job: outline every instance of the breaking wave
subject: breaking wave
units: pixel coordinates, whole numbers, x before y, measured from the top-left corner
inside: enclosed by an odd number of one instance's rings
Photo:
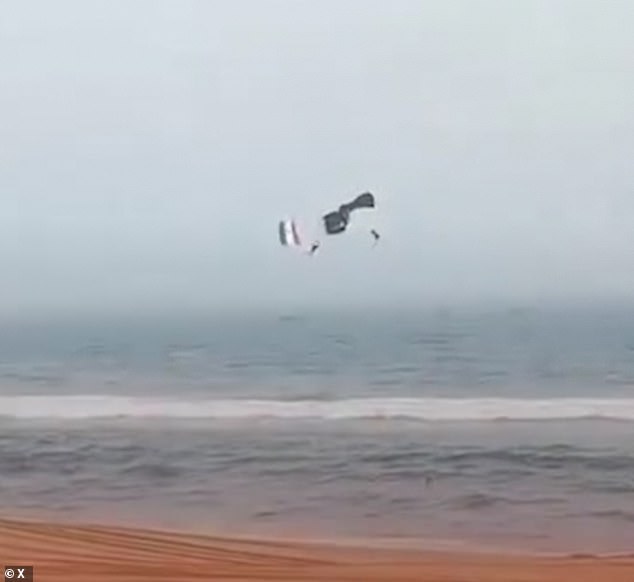
[[[237,420],[254,418],[339,420],[350,419],[404,419],[426,421],[564,420],[595,418],[634,421],[634,398],[620,399],[595,399],[573,398],[538,399],[482,398],[463,399],[457,398],[357,398],[333,400],[318,400],[196,399],[186,399],[155,397],[128,397],[109,395],[59,395],[55,396],[0,396],[0,417],[20,419],[161,418]]]

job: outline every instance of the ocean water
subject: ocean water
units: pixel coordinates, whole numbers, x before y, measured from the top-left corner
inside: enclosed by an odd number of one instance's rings
[[[520,549],[582,551],[634,551],[634,310],[596,308],[557,310],[446,310],[411,312],[313,313],[191,319],[117,320],[4,325],[0,331],[0,508],[5,514],[123,521],[233,533],[390,538],[452,544],[503,544]]]

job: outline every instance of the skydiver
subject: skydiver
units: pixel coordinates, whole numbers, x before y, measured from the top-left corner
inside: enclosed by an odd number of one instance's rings
[[[319,241],[314,241],[316,242],[313,242],[309,251],[309,255],[313,256],[315,252],[316,252],[320,245]]]
[[[375,242],[375,244],[379,241],[380,237],[380,235],[375,229],[371,229],[370,233],[371,233],[374,238]]]

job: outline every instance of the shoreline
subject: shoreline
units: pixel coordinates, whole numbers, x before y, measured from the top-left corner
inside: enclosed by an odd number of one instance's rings
[[[108,511],[107,507],[94,511],[66,511],[58,508],[51,510],[4,507],[0,506],[0,523],[11,523],[29,525],[51,525],[66,528],[92,528],[171,533],[176,536],[186,536],[220,538],[247,542],[296,543],[312,547],[321,545],[342,547],[417,552],[452,552],[479,555],[491,554],[508,556],[543,557],[573,557],[577,556],[608,557],[625,557],[634,556],[634,542],[629,545],[612,536],[589,540],[573,530],[568,530],[564,535],[550,541],[546,539],[536,544],[534,537],[513,533],[493,535],[484,531],[462,537],[435,531],[433,524],[428,528],[434,535],[427,536],[414,533],[391,533],[367,532],[360,534],[353,531],[335,530],[312,524],[292,522],[263,523],[257,519],[230,522],[225,519],[208,521],[195,519],[190,515],[176,519],[172,516],[161,515],[161,509],[157,507],[153,514],[134,512]]]
[[[545,582],[610,580],[614,582],[632,582],[634,578],[634,553],[604,554],[577,554],[561,553],[548,555],[497,549],[411,547],[408,539],[405,546],[375,539],[281,537],[188,533],[181,530],[140,528],[128,526],[101,525],[94,522],[57,522],[0,518],[0,560],[5,564],[31,564],[35,566],[36,580],[54,582],[81,580],[134,582],[156,580],[192,580],[197,579],[247,581],[281,580],[308,581],[367,580],[386,582],[405,581],[498,582],[526,581]]]

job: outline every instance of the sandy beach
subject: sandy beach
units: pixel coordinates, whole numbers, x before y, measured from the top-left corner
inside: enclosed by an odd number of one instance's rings
[[[37,582],[99,581],[114,580],[121,582],[161,580],[191,581],[195,580],[268,581],[336,581],[499,582],[591,581],[634,582],[634,555],[610,556],[575,555],[565,556],[525,556],[476,552],[467,553],[382,549],[322,542],[316,543],[194,535],[164,531],[91,525],[63,525],[52,523],[0,520],[0,560],[3,565],[34,565]]]

